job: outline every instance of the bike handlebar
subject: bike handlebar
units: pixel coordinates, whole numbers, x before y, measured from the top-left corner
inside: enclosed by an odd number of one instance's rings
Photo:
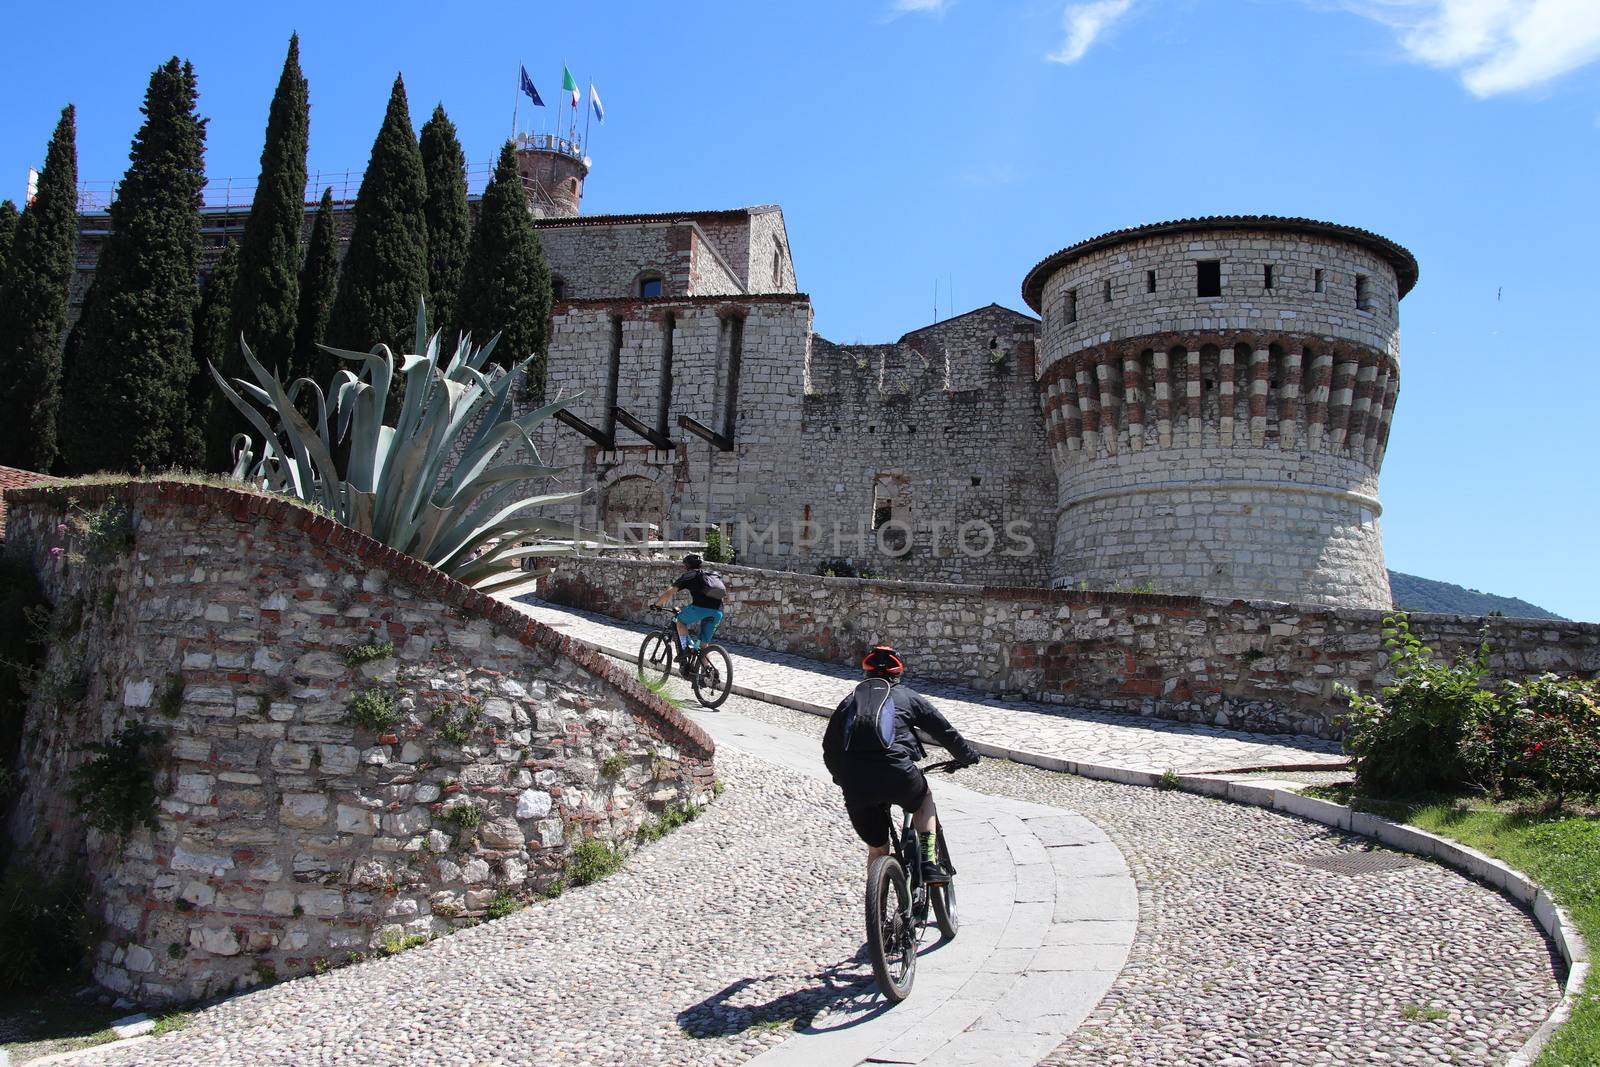
[[[967,765],[963,760],[951,759],[923,766],[922,770],[926,773],[941,771],[950,774]]]

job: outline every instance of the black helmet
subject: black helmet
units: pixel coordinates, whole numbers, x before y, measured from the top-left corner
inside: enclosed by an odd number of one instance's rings
[[[874,673],[892,677],[902,674],[906,666],[894,648],[886,644],[881,644],[872,647],[863,658],[861,665],[863,670],[870,674]]]
[[[702,566],[703,560],[699,554],[691,552],[683,557],[682,564],[685,568],[692,569],[698,569]]]

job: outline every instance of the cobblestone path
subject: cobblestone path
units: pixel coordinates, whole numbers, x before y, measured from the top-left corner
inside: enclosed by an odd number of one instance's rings
[[[1127,715],[1108,714],[1035,703],[995,701],[962,689],[922,684],[911,678],[919,691],[936,698],[951,717],[959,717],[967,738],[1077,762],[1157,772],[1170,769],[1187,773],[1275,767],[1337,766],[1345,762],[1335,742],[1307,737],[1249,733]],[[860,676],[837,666],[729,642],[736,682],[764,699],[772,695],[790,706],[810,704],[830,711]],[[609,653],[632,659],[647,628],[524,597],[511,603],[553,628]]]
[[[1101,828],[1119,845],[1138,883],[1138,926],[1130,957],[1105,998],[1073,1034],[1041,1062],[1049,1067],[1326,1067],[1369,1064],[1470,1065],[1502,1064],[1533,1032],[1559,999],[1556,964],[1531,915],[1500,894],[1443,867],[1390,852],[1364,839],[1282,814],[1188,794],[1086,779],[988,759],[954,779],[980,791],[1078,811]],[[814,715],[743,700],[740,713],[820,739],[825,723]],[[1364,853],[1406,864],[1390,870],[1352,876],[1310,866],[1306,862]]]

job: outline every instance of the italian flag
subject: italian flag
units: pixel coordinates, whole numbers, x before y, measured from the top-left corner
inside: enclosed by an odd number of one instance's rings
[[[570,93],[571,106],[575,109],[578,107],[580,96],[579,88],[572,74],[564,63],[562,87],[563,91]]]

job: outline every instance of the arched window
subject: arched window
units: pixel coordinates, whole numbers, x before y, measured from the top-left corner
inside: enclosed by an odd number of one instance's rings
[[[645,299],[660,298],[665,295],[663,276],[657,272],[645,272],[638,277],[635,284],[635,292],[638,297]]]

